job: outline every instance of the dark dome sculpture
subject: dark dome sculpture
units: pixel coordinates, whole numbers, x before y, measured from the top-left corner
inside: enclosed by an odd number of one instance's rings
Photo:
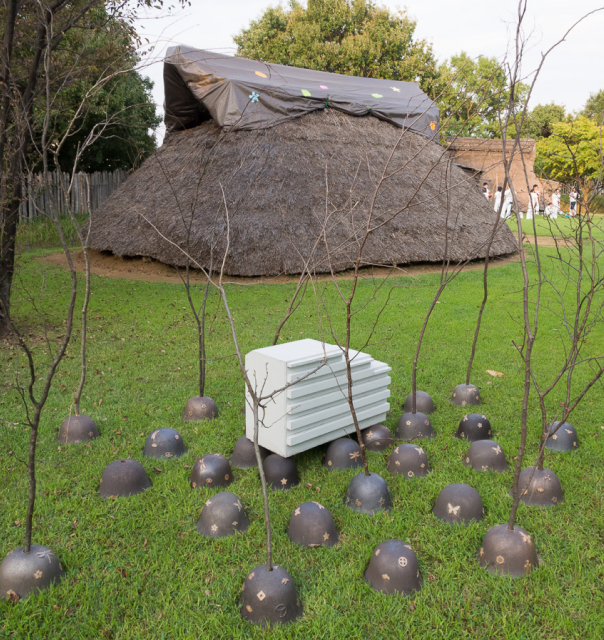
[[[284,568],[273,564],[271,571],[267,571],[267,566],[263,564],[256,567],[249,573],[243,585],[240,603],[241,607],[240,612],[242,618],[250,622],[263,627],[270,623],[272,627],[277,624],[287,624],[293,622],[302,615],[303,610],[293,578]]]
[[[433,508],[433,514],[439,519],[451,524],[460,524],[469,525],[472,520],[479,521],[483,518],[483,504],[479,493],[471,486],[461,483],[455,483],[447,486],[442,489]]]
[[[257,467],[257,461],[253,442],[245,436],[241,436],[237,441],[230,459],[230,462],[233,467],[244,469],[252,467]],[[261,446],[258,447],[263,461],[270,453],[268,450]]]
[[[489,439],[492,434],[490,421],[483,414],[467,414],[461,420],[455,436],[459,438],[465,438],[470,442],[474,442],[478,440],[484,440]]]
[[[362,439],[367,451],[381,452],[392,446],[393,442],[392,435],[389,429],[385,425],[377,424],[366,429],[361,432]]]
[[[263,462],[263,467],[267,483],[274,491],[281,490],[287,490],[299,484],[300,480],[298,475],[295,461],[291,458],[285,458],[277,454],[270,454]]]
[[[78,444],[86,442],[100,436],[98,429],[94,421],[88,416],[80,414],[81,415],[71,415],[62,422],[56,439],[63,444]]]
[[[428,415],[434,413],[435,409],[434,403],[430,395],[423,391],[418,390],[416,393],[416,412]],[[410,393],[407,397],[403,406],[403,411],[410,414],[413,410],[413,393]]]
[[[433,429],[430,420],[426,414],[418,412],[416,413],[407,412],[402,415],[397,424],[395,437],[402,440],[415,440],[436,438],[436,434]]]
[[[470,467],[477,471],[494,471],[499,473],[507,471],[509,467],[505,457],[505,453],[499,444],[491,440],[476,440],[470,447],[463,462],[466,467]]]
[[[60,583],[64,576],[64,571],[58,559],[52,550],[42,545],[31,545],[29,553],[25,553],[25,547],[16,548],[7,554],[0,565],[0,599],[10,599],[16,596],[21,600],[31,594],[35,594],[50,587],[54,583]]]
[[[338,543],[339,538],[332,515],[324,506],[317,502],[305,502],[297,507],[292,514],[287,532],[287,534],[292,543],[308,547],[317,547],[322,546],[331,547]]]
[[[515,578],[523,576],[538,566],[539,562],[532,537],[523,529],[517,526],[510,531],[505,523],[495,526],[488,530],[483,540],[478,556],[479,564],[493,573],[497,573],[501,575],[509,575]]]
[[[360,513],[370,515],[383,510],[389,511],[392,507],[392,502],[386,481],[379,474],[371,472],[368,476],[362,472],[353,477],[349,485],[346,496],[344,500],[348,507]]]
[[[324,462],[324,466],[331,470],[336,470],[340,471],[345,469],[356,468],[362,466],[362,460],[360,447],[358,443],[350,438],[341,438],[331,442],[328,447]]]
[[[179,432],[171,428],[162,428],[154,431],[146,439],[143,452],[146,457],[151,458],[163,459],[178,458],[186,454],[187,452],[185,444]]]
[[[560,452],[566,452],[574,450],[578,448],[578,438],[576,430],[570,423],[564,422],[560,427],[560,422],[553,422],[550,426],[550,434],[554,429],[557,431],[548,437],[545,445],[547,449]]]
[[[141,493],[152,485],[143,466],[135,460],[131,459],[121,459],[111,463],[105,467],[100,483],[99,491],[101,498],[125,497]]]
[[[207,396],[201,396],[197,395],[190,398],[186,404],[182,419],[186,421],[199,421],[215,419],[218,415],[218,409],[216,403],[212,399]]]
[[[223,456],[219,454],[208,454],[197,460],[192,469],[190,477],[190,484],[193,489],[225,487],[229,486],[233,481],[233,474],[228,460]]]
[[[564,500],[563,491],[559,480],[554,472],[547,468],[540,469],[532,466],[522,470],[519,477],[518,490],[520,494],[520,499],[528,506],[552,507]],[[509,494],[512,495],[512,489]]]
[[[387,468],[390,473],[395,474],[402,475],[407,478],[420,477],[426,477],[431,471],[425,451],[417,445],[409,443],[405,443],[397,446],[389,456]]]
[[[205,536],[215,538],[220,538],[235,534],[237,532],[245,532],[249,525],[249,520],[246,514],[245,509],[238,496],[225,490],[214,495],[206,501],[196,527],[198,532]]]
[[[476,405],[480,404],[480,391],[475,385],[469,384],[459,384],[454,390],[451,400],[452,403],[457,406],[463,406]]]
[[[393,539],[383,542],[377,546],[373,553],[367,569],[364,575],[365,579],[374,590],[388,594],[399,594],[408,595],[421,589],[422,581],[417,557],[411,546],[397,539]]]

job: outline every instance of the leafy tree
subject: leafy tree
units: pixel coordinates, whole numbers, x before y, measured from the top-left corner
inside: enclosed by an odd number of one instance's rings
[[[77,151],[92,130],[103,132],[95,144],[84,151],[77,169],[88,171],[111,170],[118,168],[130,169],[153,152],[156,145],[152,132],[160,124],[151,95],[152,83],[133,70],[139,62],[136,46],[137,38],[130,23],[107,14],[106,7],[102,5],[91,10],[87,30],[74,29],[66,35],[60,55],[55,56],[50,71],[50,86],[53,97],[51,115],[51,138],[55,143],[67,133],[68,137],[61,149],[58,160],[62,169],[69,172],[73,169]],[[40,95],[35,102],[34,139],[39,143],[45,111],[44,96]],[[35,156],[40,144],[31,151]]]
[[[577,183],[585,201],[589,201],[594,191],[601,188],[603,165],[601,128],[597,126],[596,122],[580,115],[574,121],[554,123],[552,127],[552,135],[537,142],[537,147],[541,168],[547,178],[566,183]]]
[[[91,172],[105,170],[110,171],[120,168],[127,170],[137,166],[155,150],[156,143],[151,131],[156,129],[162,119],[156,113],[151,94],[153,83],[134,71],[119,75],[108,82],[90,99],[82,115],[75,119],[73,130],[59,156],[59,162],[62,169],[68,171],[73,169],[78,146],[81,145],[93,128],[107,125],[102,136],[91,146],[86,149],[82,155],[78,168],[83,171]],[[67,120],[72,117],[76,109],[84,100],[85,93],[89,88],[85,82],[69,90],[68,101],[65,111],[56,115],[55,130],[58,135],[67,127]]]
[[[602,89],[597,92],[590,94],[583,111],[580,114],[586,117],[595,120],[598,125],[604,125],[604,89]]]
[[[131,43],[135,42],[134,20],[140,7],[169,7],[168,0],[50,0],[44,3],[19,0],[4,0],[0,6],[0,182],[2,186],[0,202],[0,337],[9,332],[10,298],[15,262],[15,243],[24,172],[41,157],[38,108],[41,94],[49,93],[54,108],[60,109],[62,94],[92,73],[97,73],[97,77],[111,68],[111,63],[101,56],[96,64],[92,62],[94,52],[107,54],[109,59],[129,35]],[[106,47],[74,46],[100,34],[103,27],[116,27],[105,35]],[[132,44],[127,55],[121,62],[131,62],[134,49]],[[188,0],[172,0],[170,5],[182,6],[189,4]],[[119,67],[120,59],[114,59],[114,64]],[[121,31],[121,37],[112,36]]]
[[[437,102],[441,110],[441,136],[465,136],[483,138],[497,138],[501,136],[501,129],[499,115],[508,105],[510,93],[505,71],[496,58],[481,56],[475,59],[470,58],[467,53],[462,52],[439,66],[439,83],[442,88]],[[518,108],[522,106],[529,88],[520,82],[515,98]]]
[[[404,11],[391,12],[366,0],[308,0],[306,9],[299,1],[291,0],[288,8],[272,7],[233,38],[238,46],[237,55],[267,62],[357,76],[419,82],[421,88],[432,96],[435,90],[438,72],[431,46],[426,41],[414,39],[416,24]]]
[[[553,125],[559,122],[563,122],[567,120],[567,115],[564,107],[553,102],[545,105],[538,105],[532,110],[528,116],[525,136],[533,139],[538,140],[551,136],[553,131]]]

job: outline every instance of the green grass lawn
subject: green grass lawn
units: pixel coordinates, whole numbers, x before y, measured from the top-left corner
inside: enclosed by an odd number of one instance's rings
[[[579,227],[579,219],[575,218],[574,219],[568,218],[563,215],[555,219],[540,215],[531,220],[523,219],[522,224],[523,233],[529,236],[533,236],[536,230],[537,236],[542,237],[576,237],[577,231]],[[604,240],[604,217],[598,216],[593,216],[590,225],[591,232],[594,238],[600,242]],[[515,218],[511,218],[508,222],[510,228],[516,235],[517,231],[517,224]],[[584,224],[583,232],[587,238],[590,235]]]
[[[487,528],[508,521],[512,474],[479,474],[462,466],[468,443],[452,437],[465,411],[448,403],[452,389],[464,379],[475,319],[482,296],[482,271],[464,272],[446,289],[429,325],[419,367],[419,387],[431,393],[438,407],[432,418],[438,437],[423,443],[433,471],[427,478],[410,480],[387,473],[385,455],[369,454],[371,468],[389,481],[394,510],[369,517],[352,512],[342,502],[353,471],[337,473],[322,466],[323,447],[295,456],[302,483],[288,492],[270,494],[275,560],[295,577],[305,614],[298,623],[268,632],[241,621],[237,604],[243,579],[265,556],[260,485],[256,470],[234,470],[235,482],[229,487],[246,505],[251,524],[246,533],[218,541],[202,538],[194,527],[210,491],[192,491],[188,483],[190,468],[200,455],[217,452],[229,456],[244,427],[244,388],[234,358],[229,328],[215,293],[209,301],[209,378],[207,392],[217,400],[221,415],[213,423],[182,423],[181,414],[188,397],[197,393],[195,329],[183,286],[93,277],[89,337],[89,373],[81,409],[98,423],[102,437],[88,446],[57,446],[56,433],[69,408],[79,373],[78,331],[59,370],[41,423],[34,542],[50,546],[65,565],[66,579],[60,586],[14,605],[0,602],[0,637],[23,638],[419,638],[600,639],[604,628],[604,488],[602,386],[594,387],[571,418],[580,436],[580,448],[571,454],[548,454],[545,464],[559,474],[566,500],[550,510],[520,508],[517,523],[533,534],[542,565],[518,581],[492,575],[478,565],[476,555]],[[511,341],[522,341],[520,264],[512,262],[491,270],[490,293],[472,379],[481,389],[484,411],[511,465],[518,446],[522,385],[521,363]],[[385,423],[393,432],[410,385],[411,365],[419,329],[438,282],[438,274],[391,280],[396,287],[366,352],[392,366],[391,411]],[[32,309],[43,283],[42,306],[53,346],[61,332],[70,279],[64,270],[35,260],[39,251],[21,255],[14,291],[14,314],[35,340],[37,361],[49,358],[39,317]],[[27,474],[19,459],[26,457],[28,433],[22,426],[0,426],[0,556],[22,543],[27,495]],[[293,284],[227,287],[243,352],[269,345],[293,289]],[[377,594],[362,579],[375,546],[392,537],[411,543],[418,556],[424,581],[422,592],[407,598]],[[318,500],[333,513],[341,543],[330,549],[294,548],[286,534],[289,518],[300,502]],[[435,520],[430,511],[442,487],[455,482],[469,483],[481,493],[485,508],[484,520],[463,528]],[[98,497],[99,480],[106,464],[127,455],[142,462],[154,485],[142,495],[105,502]],[[545,310],[540,324],[536,372],[542,382],[550,379],[563,352],[561,319]],[[162,462],[142,457],[144,437],[160,426],[178,428],[189,449],[184,458]],[[310,292],[283,332],[284,340],[322,337],[315,298]],[[385,300],[388,286],[355,318],[352,347],[363,348],[376,310]],[[0,383],[9,385],[26,366],[18,351],[3,345]],[[16,394],[3,385],[0,395],[0,415],[14,422],[24,418]],[[532,402],[526,465],[535,459],[540,428],[538,407]],[[331,284],[323,284],[323,293],[338,332],[342,330],[343,313]],[[592,351],[602,353],[603,332],[598,324],[590,337]],[[373,283],[367,279],[359,286],[359,305],[372,297]],[[565,397],[562,387],[551,395],[547,405],[554,410]],[[504,379],[488,376],[487,368],[505,373]]]
[[[60,247],[60,241],[58,232],[55,223],[45,216],[40,216],[19,225],[16,239],[17,251],[22,252],[33,248],[52,247]],[[71,219],[66,215],[61,216],[61,224],[66,241],[68,246],[79,245],[75,228]],[[79,225],[83,225],[88,219],[88,215],[84,214],[78,214],[75,217]]]

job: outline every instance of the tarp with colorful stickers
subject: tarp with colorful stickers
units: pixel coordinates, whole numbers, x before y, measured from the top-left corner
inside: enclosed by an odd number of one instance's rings
[[[210,119],[226,130],[249,130],[266,128],[320,109],[333,108],[354,116],[373,116],[438,140],[439,109],[420,88],[417,83],[350,76],[262,62],[234,57],[181,45],[169,48],[164,63],[165,103],[165,122],[168,131],[188,129]]]

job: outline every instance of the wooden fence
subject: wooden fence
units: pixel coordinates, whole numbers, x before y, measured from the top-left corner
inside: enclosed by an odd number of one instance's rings
[[[22,201],[19,212],[19,221],[25,221],[41,215],[58,214],[67,214],[70,208],[73,213],[80,214],[88,214],[94,211],[116,190],[126,181],[128,175],[122,168],[112,172],[78,173],[73,176],[73,181],[71,174],[57,170],[49,173],[48,188],[45,188],[43,174],[30,174],[22,181]]]

